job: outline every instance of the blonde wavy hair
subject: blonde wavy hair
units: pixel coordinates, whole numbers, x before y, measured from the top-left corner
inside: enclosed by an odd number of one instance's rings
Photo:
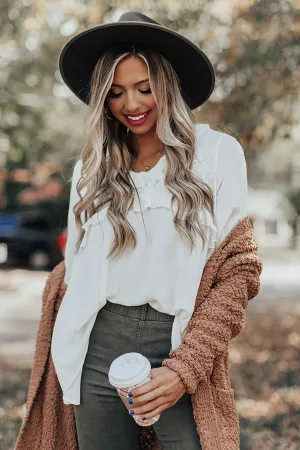
[[[108,204],[107,217],[114,230],[114,241],[107,257],[120,255],[127,248],[136,248],[136,234],[127,218],[128,211],[132,208],[135,191],[140,199],[130,172],[135,155],[127,136],[127,127],[118,120],[108,120],[104,112],[105,106],[109,117],[112,115],[108,107],[106,97],[112,84],[116,67],[119,62],[132,55],[141,58],[148,66],[150,87],[157,106],[158,114],[156,126],[156,132],[165,150],[167,165],[165,185],[172,195],[172,202],[177,201],[178,208],[173,221],[177,231],[186,238],[191,248],[195,248],[194,233],[198,233],[202,237],[203,246],[206,238],[205,228],[199,219],[199,210],[205,208],[214,217],[213,192],[209,185],[196,176],[191,169],[195,151],[194,116],[181,94],[180,81],[170,62],[159,53],[150,49],[123,46],[108,49],[101,57],[94,68],[89,87],[89,111],[86,122],[88,139],[81,152],[82,167],[81,176],[76,187],[80,200],[74,205],[73,210],[77,227],[79,231],[75,252],[77,252],[85,232],[82,226],[82,213],[86,220]],[[85,196],[80,194],[85,188]],[[107,151],[109,158],[107,162]]]

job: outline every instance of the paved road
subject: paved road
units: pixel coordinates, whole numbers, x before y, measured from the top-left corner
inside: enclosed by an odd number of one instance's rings
[[[22,367],[31,367],[38,324],[41,313],[41,299],[48,272],[34,272],[21,269],[15,269],[7,271],[0,270],[0,358],[6,362],[12,363]],[[261,278],[261,290],[259,294],[249,305],[249,313],[261,313],[282,314],[291,310],[296,314],[300,314],[300,259],[291,258],[287,261],[275,263],[266,259]]]

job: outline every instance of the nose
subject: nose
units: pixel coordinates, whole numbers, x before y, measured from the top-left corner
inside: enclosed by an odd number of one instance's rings
[[[125,110],[127,114],[138,112],[140,109],[140,104],[138,100],[137,100],[135,95],[136,94],[128,92],[125,103]]]

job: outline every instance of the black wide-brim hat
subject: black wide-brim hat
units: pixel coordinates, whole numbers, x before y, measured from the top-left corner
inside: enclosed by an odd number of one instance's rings
[[[187,103],[190,109],[194,109],[206,102],[212,93],[215,85],[215,74],[214,69],[209,59],[203,51],[191,41],[178,33],[160,24],[154,20],[139,12],[130,11],[122,14],[118,22],[108,23],[89,28],[71,38],[63,47],[59,56],[59,69],[64,82],[79,99],[88,105],[89,85],[92,73],[98,60],[103,52],[113,46],[120,44],[138,45],[158,51],[170,62],[180,79],[182,96]]]

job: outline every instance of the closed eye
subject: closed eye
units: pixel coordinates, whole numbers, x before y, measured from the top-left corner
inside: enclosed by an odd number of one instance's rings
[[[109,94],[109,97],[114,98],[119,98],[122,94],[123,93],[115,94],[111,92]],[[139,90],[141,93],[147,95],[145,94],[149,94],[151,93],[151,89],[150,88],[146,90]]]

